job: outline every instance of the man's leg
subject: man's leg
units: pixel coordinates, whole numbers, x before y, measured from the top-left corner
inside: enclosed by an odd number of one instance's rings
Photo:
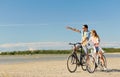
[[[76,45],[76,47],[72,50],[77,51],[80,47],[80,45]]]
[[[88,61],[89,56],[87,55],[89,55],[87,46],[86,45],[82,47],[84,48],[83,49],[85,53],[86,58],[87,56],[86,61]]]

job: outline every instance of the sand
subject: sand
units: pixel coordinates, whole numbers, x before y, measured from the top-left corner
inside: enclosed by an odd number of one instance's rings
[[[87,72],[88,71],[82,71],[81,67],[78,67],[77,71],[74,73],[70,73],[67,69],[66,64],[66,60],[52,61],[47,61],[35,62],[19,63],[15,64],[17,63],[13,64],[1,64],[0,67],[0,77],[119,77],[120,75],[120,58],[107,58],[108,66],[108,71],[106,72],[99,71],[99,69],[98,69],[93,73],[92,74]]]

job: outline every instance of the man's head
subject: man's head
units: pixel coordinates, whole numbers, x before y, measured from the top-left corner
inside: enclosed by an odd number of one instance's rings
[[[88,25],[86,24],[85,25],[84,24],[82,28],[83,30],[84,31],[88,31]]]

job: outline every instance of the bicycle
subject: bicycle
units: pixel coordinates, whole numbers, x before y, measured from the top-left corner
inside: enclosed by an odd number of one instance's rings
[[[81,66],[82,70],[85,71],[87,70],[89,73],[93,73],[95,70],[95,60],[92,55],[88,55],[89,59],[90,60],[86,60],[87,58],[85,54],[84,52],[83,54],[83,49],[81,43],[69,43],[69,45],[73,45],[73,47],[74,47],[71,55],[68,57],[67,62],[67,68],[69,72],[74,73],[77,69],[78,66]],[[80,58],[78,58],[77,54],[77,50],[74,50],[75,47],[76,49],[76,45],[79,44],[80,45],[79,49],[80,53]]]
[[[101,56],[102,56],[103,59],[103,63],[102,63],[102,61],[99,54],[97,54],[96,59],[95,58],[93,54],[93,49],[91,49],[92,56],[94,57],[95,60],[95,66],[96,66],[96,69],[98,67],[100,70],[103,71],[105,67],[107,69],[107,60],[104,54],[104,53],[101,52],[102,54]],[[99,50],[104,51],[102,49]],[[103,64],[104,63],[104,64]]]

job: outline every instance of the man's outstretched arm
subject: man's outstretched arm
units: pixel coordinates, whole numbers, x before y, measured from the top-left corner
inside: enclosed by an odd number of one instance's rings
[[[73,31],[77,32],[81,32],[81,31],[75,28],[74,28],[67,26],[66,28]]]

